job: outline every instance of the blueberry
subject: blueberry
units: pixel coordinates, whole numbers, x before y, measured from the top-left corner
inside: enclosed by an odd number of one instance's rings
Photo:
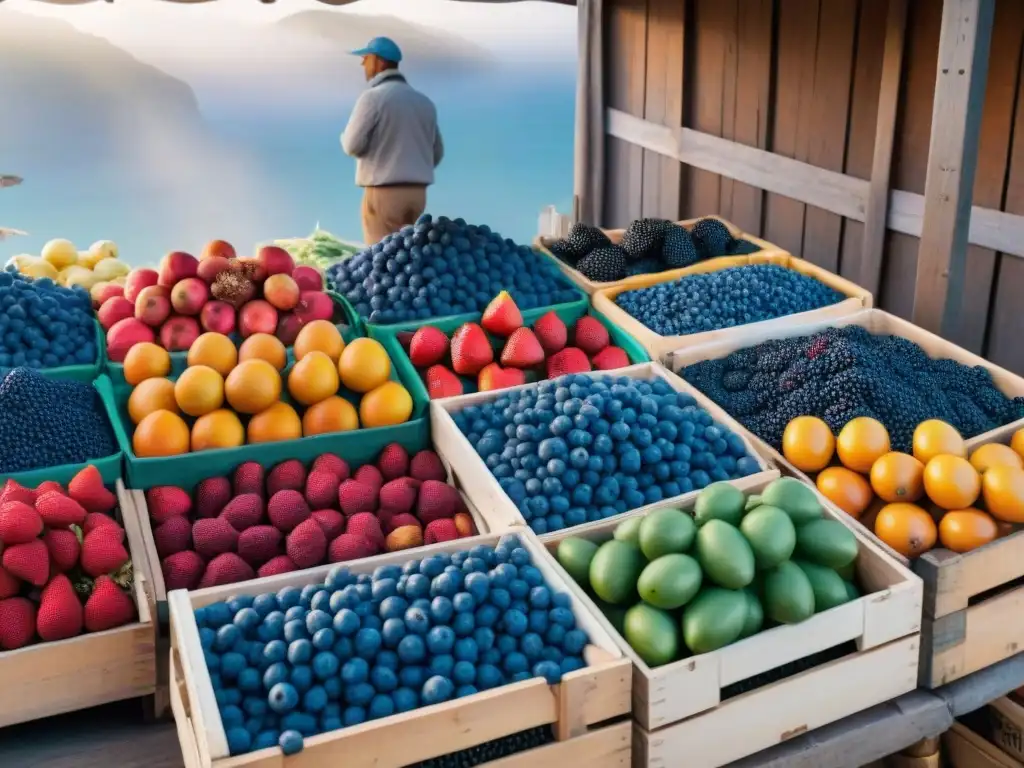
[[[303,750],[303,737],[298,731],[292,730],[287,730],[282,732],[277,742],[285,756],[296,754]]]
[[[299,704],[299,696],[298,692],[293,685],[285,682],[281,682],[274,685],[270,690],[268,694],[268,703],[271,709],[280,714],[286,713],[294,709]]]
[[[435,675],[427,680],[424,684],[421,693],[421,697],[424,705],[427,706],[443,702],[451,699],[454,694],[454,686],[451,680],[445,677]]]

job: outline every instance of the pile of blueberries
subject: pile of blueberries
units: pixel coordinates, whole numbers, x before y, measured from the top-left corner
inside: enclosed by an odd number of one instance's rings
[[[89,293],[82,287],[69,288],[58,285],[48,278],[32,279],[19,274],[11,267],[0,273],[0,369],[19,367],[46,368],[94,364],[97,359],[96,326]]]

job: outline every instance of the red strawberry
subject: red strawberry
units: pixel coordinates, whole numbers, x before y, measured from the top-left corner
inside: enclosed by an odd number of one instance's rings
[[[452,366],[455,374],[475,376],[484,366],[493,361],[493,350],[483,328],[474,323],[466,323],[456,330],[451,341],[451,352]]]
[[[395,333],[397,339],[404,349],[408,351],[408,350],[415,332],[407,331],[399,331]]]
[[[384,527],[385,534],[389,534],[398,528],[408,526],[422,527],[420,521],[410,513],[402,513],[393,515]]]
[[[560,351],[566,346],[568,335],[568,330],[565,324],[554,311],[549,311],[541,317],[534,323],[533,330],[541,346],[547,355],[551,355]]]
[[[383,448],[377,460],[377,466],[384,480],[389,481],[405,476],[408,470],[409,460],[408,451],[399,443],[390,443]]]
[[[496,363],[491,363],[481,370],[478,376],[478,390],[482,392],[502,389],[525,384],[525,374],[522,370],[514,368],[502,368]]]
[[[192,533],[195,551],[207,561],[226,552],[232,551],[236,548],[239,534],[233,526],[225,519],[219,518],[203,518],[193,522]]]
[[[71,530],[51,529],[44,532],[43,541],[47,548],[53,569],[62,573],[69,571],[78,564],[81,550],[81,545],[75,533]],[[2,589],[0,589],[0,597],[2,597]]]
[[[233,481],[234,494],[239,495],[252,493],[258,495],[262,498],[264,494],[264,472],[262,466],[254,461],[248,461],[240,465],[235,469]]]
[[[35,635],[36,627],[36,611],[34,606],[28,599],[21,597],[12,597],[0,601],[0,650],[14,650],[28,645]]]
[[[205,569],[205,563],[199,554],[191,550],[186,550],[164,558],[161,564],[165,585],[167,591],[178,589],[195,589],[198,585]]]
[[[155,523],[160,524],[173,517],[178,516],[187,517],[192,510],[192,501],[188,493],[182,489],[174,486],[156,486],[145,492],[147,506],[150,517]]]
[[[531,329],[524,327],[514,331],[507,341],[503,349],[500,360],[503,366],[515,368],[529,368],[540,364],[545,358],[545,353],[539,341]]]
[[[329,546],[328,559],[331,563],[345,562],[369,557],[378,553],[378,548],[372,543],[362,536],[350,533],[344,533],[335,538]]]
[[[408,478],[403,477],[386,483],[380,491],[380,509],[395,514],[406,513],[410,512],[415,504],[418,489],[411,484]]]
[[[84,521],[87,513],[85,508],[75,500],[64,495],[54,492],[47,492],[36,498],[35,508],[45,525],[52,528],[65,528],[71,525],[81,525]]]
[[[253,568],[236,554],[232,552],[227,552],[219,555],[212,559],[207,565],[199,585],[200,589],[215,586],[221,586],[250,580],[256,577]]]
[[[83,626],[83,609],[73,585],[69,578],[63,574],[58,574],[46,585],[41,594],[37,618],[37,631],[40,638],[47,642],[67,639],[80,634]]]
[[[37,492],[23,486],[14,479],[8,479],[0,492],[0,506],[8,502],[15,501],[19,501],[30,506],[34,505]],[[52,483],[52,481],[46,481],[45,482]],[[60,489],[59,484],[56,488]]]
[[[424,482],[420,489],[417,505],[417,515],[424,524],[428,524],[434,520],[444,518],[452,518],[461,506],[461,499],[457,490],[451,486],[445,483],[433,480],[429,480]]]
[[[568,347],[548,358],[547,363],[547,378],[552,379],[569,374],[583,373],[591,370],[590,362],[586,355],[581,349],[574,347]]]
[[[18,579],[0,566],[0,601],[17,595],[20,590],[20,583]]]
[[[228,522],[239,532],[258,524],[262,521],[264,513],[262,496],[252,493],[247,493],[235,497],[225,506],[218,517]],[[301,494],[291,491],[297,495],[301,500]]]
[[[254,567],[258,567],[279,554],[282,537],[281,532],[275,527],[268,525],[258,525],[247,529],[240,534],[237,546],[238,554],[248,563]]]
[[[2,565],[11,575],[36,586],[43,586],[48,581],[50,570],[50,563],[48,550],[43,541],[36,539],[29,542],[8,546],[4,549],[2,557]]]
[[[372,512],[377,508],[378,494],[373,488],[356,480],[352,479],[342,482],[339,488],[339,508],[347,517],[362,512]]]
[[[502,291],[486,306],[481,319],[481,325],[487,331],[497,336],[507,337],[523,325],[523,317],[515,302],[507,291]]]
[[[175,516],[161,524],[154,530],[153,534],[155,546],[158,554],[162,559],[171,555],[192,548],[192,525],[186,517]]]
[[[449,339],[443,332],[432,326],[422,326],[414,334],[409,345],[409,354],[412,364],[419,368],[430,367],[444,358],[448,351]]]
[[[425,377],[429,398],[433,400],[462,395],[464,391],[463,383],[453,372],[443,365],[438,364],[427,369]]]
[[[326,453],[317,457],[314,461],[311,467],[311,471],[317,471],[321,470],[331,472],[337,479],[338,484],[342,482],[350,477],[350,471],[347,462],[334,454]]]
[[[310,517],[310,507],[301,493],[293,490],[282,490],[272,496],[268,505],[268,516],[272,524],[279,530],[285,533],[290,532]]]
[[[102,527],[111,529],[111,531],[116,531],[120,541],[124,541],[124,530],[114,519],[105,514],[99,513],[88,513],[81,527],[83,534],[87,535],[96,529]]]
[[[610,338],[608,330],[601,321],[589,314],[580,318],[575,324],[574,335],[575,346],[580,348],[589,355],[595,355],[610,344]]]
[[[292,572],[299,570],[287,555],[279,555],[266,562],[259,568],[257,573],[260,578]]]
[[[424,531],[424,544],[431,544],[459,539],[459,533],[454,521],[450,519],[436,519],[428,523]]]
[[[311,518],[299,524],[288,536],[285,545],[287,554],[299,569],[310,568],[323,562],[327,553],[328,541],[318,522]]]
[[[90,464],[76,474],[68,484],[68,495],[80,504],[88,511],[92,512],[109,513],[115,508],[117,501],[116,495],[106,488],[101,474],[95,466]]]
[[[303,491],[306,479],[306,470],[302,463],[296,459],[289,459],[275,466],[267,476],[267,496],[272,496],[280,490],[290,490]]]
[[[217,517],[231,499],[233,495],[231,480],[226,477],[211,477],[201,481],[196,488],[195,495],[196,516],[202,518]]]
[[[339,535],[344,532],[345,524],[345,518],[341,513],[333,509],[320,509],[311,512],[311,518],[317,521],[328,540],[332,540]]]
[[[80,562],[83,571],[94,578],[101,575],[115,572],[129,560],[129,555],[118,536],[106,527],[102,527],[86,535],[82,543]]]
[[[353,479],[370,487],[378,494],[384,483],[383,475],[377,467],[371,464],[367,464],[358,468],[353,476]]]
[[[333,473],[323,469],[310,472],[306,480],[305,493],[305,499],[311,508],[329,508],[334,506],[337,501],[338,488],[339,482]]]
[[[379,519],[371,513],[363,512],[352,516],[348,521],[346,531],[347,533],[361,536],[369,541],[379,550],[383,548],[385,539]]]
[[[52,491],[59,493],[66,493],[62,485],[52,480],[46,480],[39,484],[34,491],[36,497],[41,494]]]
[[[43,520],[37,511],[29,505],[19,501],[11,501],[0,506],[0,543],[7,545],[13,545],[29,542],[36,538],[43,531]]]
[[[96,632],[108,630],[131,623],[136,615],[136,607],[131,598],[109,576],[101,575],[96,578],[92,592],[84,606],[84,624],[87,631]]]
[[[446,481],[448,474],[439,456],[432,450],[424,449],[413,456],[410,465],[410,475],[415,479],[421,481],[433,480]]]
[[[612,370],[618,368],[629,366],[630,362],[628,357],[624,350],[616,346],[607,346],[592,358],[593,365],[596,370]]]

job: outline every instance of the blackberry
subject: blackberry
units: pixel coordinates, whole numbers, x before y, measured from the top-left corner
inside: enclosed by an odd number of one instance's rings
[[[589,254],[596,249],[605,247],[612,243],[601,229],[584,223],[578,222],[572,226],[565,240],[566,245],[579,259]]]
[[[619,280],[625,276],[626,260],[626,255],[623,249],[617,246],[609,245],[609,246],[595,249],[577,263],[577,268],[587,279],[597,282],[605,282]]]
[[[507,757],[551,743],[554,739],[551,728],[546,725],[514,734],[454,753],[414,764],[414,768],[468,768]]]
[[[692,236],[695,241],[702,258],[712,258],[728,254],[733,238],[729,230],[720,220],[712,218],[705,218],[696,222],[691,231]]]
[[[665,265],[657,259],[648,257],[640,260],[630,262],[627,264],[625,272],[626,276],[632,276],[646,274],[652,274],[664,271]]]
[[[762,249],[757,245],[745,239],[732,239],[729,244],[726,251],[727,255],[733,256],[738,255],[747,255],[760,252]]]
[[[657,256],[660,252],[665,235],[670,223],[665,219],[641,218],[631,222],[624,232],[620,244],[630,259],[638,260],[646,257]]]
[[[666,228],[662,247],[661,256],[667,267],[672,269],[688,267],[698,262],[700,258],[697,247],[690,232],[682,226],[671,224]]]
[[[546,248],[558,258],[570,265],[575,265],[579,257],[576,252],[565,239],[559,239],[549,243]]]

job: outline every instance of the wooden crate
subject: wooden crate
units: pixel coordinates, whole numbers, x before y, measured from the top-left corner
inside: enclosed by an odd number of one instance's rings
[[[103,632],[89,633],[65,640],[40,643],[12,651],[0,652],[0,727],[11,725],[127,699],[151,696],[156,690],[155,626],[152,600],[144,569],[135,568],[136,563],[143,562],[141,534],[131,515],[122,515],[134,571],[133,594],[138,612],[138,620],[134,623]],[[123,505],[126,494],[123,484],[117,481],[118,500]]]
[[[556,238],[538,236],[534,241],[534,248],[543,255],[552,260],[562,273],[590,296],[600,289],[616,286],[623,281],[599,282],[590,280],[577,270],[553,254],[548,247]],[[729,230],[733,237],[745,239],[761,248],[762,252],[777,253],[785,253],[780,247],[744,232],[730,222],[718,216],[704,217],[680,221],[675,223],[690,229],[703,218],[711,218],[722,222]],[[621,229],[609,229],[604,231],[611,241],[616,244],[620,242],[625,230]]]
[[[575,582],[571,585],[578,599],[587,604],[634,665],[633,696],[635,766],[676,766],[675,756],[686,754],[686,768],[716,768],[905,693],[916,688],[922,592],[921,579],[886,554],[870,537],[856,532],[859,548],[857,578],[872,593],[793,625],[775,627],[714,652],[698,655],[655,668],[646,665]],[[722,694],[726,687],[851,641],[856,642],[857,652],[723,701]],[[543,542],[552,554],[561,540],[571,535],[598,541],[610,540],[616,526],[626,517],[644,516],[650,510],[644,510],[590,524]],[[746,493],[758,493],[771,481],[749,478],[741,486]],[[654,505],[651,509],[668,506],[692,509],[693,501]],[[825,510],[833,518],[842,513]]]
[[[987,708],[990,722],[992,739],[993,743],[1013,759],[1024,762],[1024,707],[1009,697],[1003,697],[990,703]]]
[[[538,387],[535,383],[496,391],[480,392],[431,402],[430,417],[435,449],[453,473],[467,497],[474,503],[492,530],[504,530],[513,526],[526,526],[525,519],[468,440],[457,427],[451,415],[468,407],[496,400],[512,391]],[[693,396],[699,406],[707,411],[716,421],[737,434],[744,442],[750,455],[756,459],[762,471],[753,477],[774,477],[778,475],[748,438],[749,433],[718,406],[698,391],[657,363],[644,363],[608,372],[596,371],[585,375],[595,378],[607,375],[622,376],[638,380],[664,379],[675,389]],[[666,501],[675,504],[695,498],[699,490]],[[543,540],[556,534],[545,534],[539,538]]]
[[[1024,768],[1024,763],[1014,759],[987,740],[957,721],[942,737],[942,747],[943,755],[950,768]]]
[[[518,534],[552,589],[570,594],[578,625],[589,633],[592,645],[586,649],[587,668],[568,674],[554,687],[537,678],[309,738],[302,752],[286,759],[277,747],[229,758],[225,735],[192,610],[236,594],[255,594],[314,583],[327,575],[333,565],[227,586],[189,592],[177,589],[168,595],[172,627],[171,698],[186,768],[272,768],[343,765],[347,768],[394,768],[455,752],[535,727],[552,725],[557,743],[497,762],[502,766],[584,765],[602,768],[628,765],[631,751],[630,722],[602,725],[630,713],[631,666],[602,624],[568,586],[565,577],[529,530]],[[499,534],[485,535],[351,562],[352,572],[369,572],[381,565],[403,563],[410,558],[468,549],[478,544],[495,544]]]

